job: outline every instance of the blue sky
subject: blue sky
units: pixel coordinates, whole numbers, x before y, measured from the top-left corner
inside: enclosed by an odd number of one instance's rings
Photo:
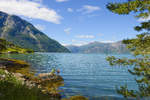
[[[24,19],[26,19],[51,38],[52,38],[58,41],[62,44],[66,45],[70,44],[81,45],[91,42],[97,41],[102,42],[106,42],[119,41],[123,39],[130,38],[132,38],[136,36],[137,32],[133,30],[134,26],[139,24],[139,20],[135,18],[131,15],[126,16],[114,14],[106,9],[106,5],[108,2],[115,1],[119,1],[117,0],[0,0],[0,10],[11,14],[15,14],[20,16]]]

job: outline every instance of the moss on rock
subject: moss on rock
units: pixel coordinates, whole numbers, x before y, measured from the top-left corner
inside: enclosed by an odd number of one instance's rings
[[[2,66],[9,70],[12,69],[17,70],[17,69],[29,67],[30,65],[24,61],[20,60],[13,59],[5,58],[0,58],[0,66]]]
[[[89,99],[83,96],[73,96],[67,99],[61,99],[64,100],[87,100]]]

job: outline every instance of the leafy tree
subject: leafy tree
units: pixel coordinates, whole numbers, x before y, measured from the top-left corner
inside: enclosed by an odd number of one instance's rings
[[[123,40],[123,43],[126,44],[126,45],[134,56],[135,57],[131,59],[125,58],[117,58],[113,56],[112,57],[108,57],[107,59],[112,66],[116,65],[129,66],[133,66],[133,70],[129,70],[129,71],[131,74],[136,76],[136,81],[138,86],[138,90],[129,90],[127,86],[121,86],[120,89],[117,89],[117,92],[125,97],[132,97],[136,98],[140,97],[141,98],[150,97],[150,54],[150,20],[144,22],[142,22],[141,25],[135,27],[134,29],[139,32],[141,31],[142,33],[136,36],[138,37],[131,39]],[[145,19],[150,16],[150,0],[129,0],[125,2],[111,3],[108,4],[107,7],[110,11],[117,14],[122,15],[134,14],[134,16],[138,18]]]

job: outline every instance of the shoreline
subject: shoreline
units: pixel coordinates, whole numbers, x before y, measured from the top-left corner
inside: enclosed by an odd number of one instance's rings
[[[26,92],[27,91],[30,91],[30,92],[35,91],[38,89],[39,93],[42,95],[48,96],[49,99],[56,100],[88,100],[88,99],[82,96],[73,96],[67,99],[62,97],[59,88],[60,87],[64,85],[64,80],[60,75],[56,74],[50,75],[52,74],[47,73],[43,73],[41,77],[40,74],[37,76],[34,75],[34,73],[30,73],[28,68],[30,68],[30,65],[27,63],[21,60],[12,59],[8,58],[0,58],[0,84],[2,84],[4,80],[7,83],[16,85],[20,84],[23,88],[27,88]],[[10,78],[14,78],[12,79],[17,81],[16,82],[15,84],[12,80],[7,80],[8,76]],[[0,89],[0,94],[5,96],[3,97],[6,99],[5,94],[1,93],[1,86]],[[7,87],[4,89],[8,92],[9,91]],[[15,91],[19,90],[15,87],[14,91]],[[25,90],[21,90],[23,91],[17,95],[22,94],[22,92]],[[12,99],[9,99],[7,97],[7,100],[12,100]],[[13,99],[13,100],[19,100],[17,99]],[[47,100],[48,99],[44,99],[42,100]],[[0,95],[0,99],[1,98],[4,96],[1,97]],[[8,84],[3,84],[6,85]],[[22,100],[21,98],[20,100]],[[30,100],[29,98],[28,100]],[[34,100],[36,100],[35,98]],[[39,99],[41,100],[43,99]],[[37,97],[38,99],[38,96]]]

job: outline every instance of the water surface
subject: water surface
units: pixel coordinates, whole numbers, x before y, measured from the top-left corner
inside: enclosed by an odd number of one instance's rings
[[[131,89],[137,89],[137,86],[135,85],[135,81],[133,76],[128,73],[128,68],[130,67],[123,67],[119,66],[111,67],[107,61],[106,62],[105,58],[110,55],[102,54],[81,54],[61,53],[37,53],[33,54],[13,54],[3,55],[3,56],[11,58],[21,59],[26,61],[30,63],[32,66],[32,70],[36,70],[37,74],[38,73],[50,72],[52,68],[55,68],[60,69],[62,77],[64,78],[65,86],[60,88],[63,90],[62,95],[65,97],[76,95],[81,95],[89,97],[92,100],[100,100],[100,98],[102,98],[106,96],[109,97],[122,98],[122,96],[117,94],[116,91],[116,86],[119,86],[127,84],[130,90]],[[125,55],[121,54],[123,55],[115,55],[113,56],[120,57],[132,57],[129,55]],[[112,100],[116,100],[118,99],[114,99]],[[123,99],[119,99],[117,100],[121,100]],[[108,99],[103,99],[106,100]]]

